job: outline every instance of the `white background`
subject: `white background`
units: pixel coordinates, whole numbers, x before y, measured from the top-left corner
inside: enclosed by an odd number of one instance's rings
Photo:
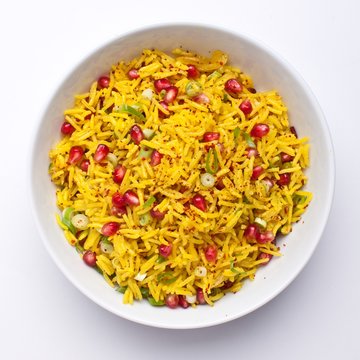
[[[360,6],[358,0],[326,1],[307,0],[299,1],[274,0],[268,1],[149,1],[68,1],[2,1],[0,26],[1,66],[1,105],[0,120],[2,137],[0,142],[1,180],[0,218],[2,231],[0,253],[0,359],[160,359],[212,358],[253,359],[360,359],[360,239],[359,230],[360,173],[359,169],[360,133],[359,101],[360,97]],[[135,324],[107,312],[82,295],[62,274],[46,252],[34,223],[29,204],[27,163],[32,141],[31,136],[39,121],[50,96],[70,69],[99,46],[126,32],[147,25],[175,21],[201,22],[216,25],[253,36],[276,50],[300,72],[314,91],[326,116],[333,138],[335,149],[337,173],[336,189],[332,211],[321,241],[308,265],[290,286],[267,305],[240,319],[212,328],[184,331],[157,329]]]

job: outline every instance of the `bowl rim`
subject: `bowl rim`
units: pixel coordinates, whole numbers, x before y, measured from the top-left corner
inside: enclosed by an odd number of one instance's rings
[[[296,279],[311,258],[323,235],[330,213],[334,197],[336,175],[334,147],[329,126],[315,94],[299,72],[275,50],[255,37],[246,33],[204,23],[180,22],[168,23],[164,22],[140,27],[122,33],[105,42],[95,46],[88,54],[83,57],[63,74],[59,83],[55,83],[49,96],[44,103],[44,107],[37,122],[32,129],[30,140],[31,148],[28,154],[27,169],[30,181],[28,181],[31,211],[45,248],[59,269],[72,284],[95,303],[110,312],[127,320],[152,327],[172,329],[188,329],[203,328],[223,324],[246,315],[263,306],[277,296]],[[313,105],[317,112],[316,117],[322,128],[326,145],[331,151],[328,164],[330,177],[327,179],[329,187],[327,202],[324,209],[323,223],[317,240],[313,242],[310,252],[294,275],[276,289],[267,297],[250,309],[217,320],[205,319],[202,323],[186,324],[171,324],[157,323],[129,315],[126,312],[122,313],[116,312],[108,305],[91,293],[81,282],[77,281],[51,246],[48,240],[39,215],[36,209],[36,198],[33,190],[36,186],[36,181],[33,169],[36,158],[35,150],[36,142],[41,130],[41,125],[52,102],[57,92],[79,67],[98,52],[114,43],[126,38],[149,31],[167,28],[182,28],[209,29],[231,35],[251,44],[270,55],[293,76],[295,80],[311,97]]]

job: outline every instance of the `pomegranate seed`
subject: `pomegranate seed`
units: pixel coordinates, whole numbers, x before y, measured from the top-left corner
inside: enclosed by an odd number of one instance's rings
[[[163,90],[166,90],[173,85],[171,83],[168,79],[164,78],[163,78],[161,79],[155,80],[154,83],[155,90],[159,93]]]
[[[252,172],[251,180],[255,180],[258,179],[259,176],[263,173],[264,169],[259,165],[260,166],[255,166],[253,169],[253,174]]]
[[[155,209],[155,207],[159,204],[155,203],[153,207],[150,211],[150,215],[154,218],[160,220],[161,220],[165,217],[165,213]]]
[[[80,167],[82,171],[83,170],[85,172],[87,172],[90,164],[90,161],[86,159],[84,160],[80,163]]]
[[[291,177],[289,173],[283,173],[285,174],[280,174],[279,176],[279,180],[277,180],[277,184],[280,186],[284,186],[289,184],[290,182]]]
[[[139,74],[137,70],[135,69],[131,69],[130,71],[129,69],[128,76],[131,79],[135,79],[139,78]]]
[[[216,140],[219,140],[220,136],[220,133],[216,132],[206,132],[203,136],[203,140],[204,142],[208,142]]]
[[[123,195],[118,192],[117,192],[113,194],[112,199],[112,204],[115,206],[120,208],[126,206],[126,201],[124,195]]]
[[[68,122],[64,122],[61,127],[61,133],[65,135],[71,135],[75,130],[75,128]]]
[[[85,120],[90,120],[91,119],[92,113],[91,113],[87,115],[86,115],[84,119]]]
[[[264,259],[268,259],[268,261],[261,264],[262,266],[263,264],[263,266],[268,264],[272,258],[273,256],[273,255],[261,252],[258,257],[258,260]]]
[[[258,243],[263,244],[270,242],[272,242],[275,238],[274,233],[273,235],[272,231],[265,231],[264,233],[258,232],[260,233],[257,233],[256,239]]]
[[[83,260],[87,266],[94,267],[96,264],[96,253],[89,250],[83,254]]]
[[[201,288],[197,288],[197,295],[196,293],[197,300],[200,305],[206,304],[206,303],[203,291]]]
[[[269,191],[274,185],[273,179],[272,181],[270,178],[266,177],[262,179],[262,181],[265,186],[267,191]]]
[[[163,156],[163,155],[156,150],[154,150],[151,155],[150,165],[154,167],[160,164],[161,160]]]
[[[217,143],[216,145],[220,153],[223,153],[225,149],[224,145],[221,143]]]
[[[169,111],[167,103],[165,101],[161,101],[159,104],[166,110]],[[158,114],[159,112],[159,117],[162,118],[164,118],[168,116],[169,115],[166,115],[163,111],[159,109]]]
[[[244,237],[249,240],[253,240],[257,238],[259,232],[258,227],[254,224],[249,224],[245,230],[244,233]]]
[[[69,153],[68,164],[72,165],[77,163],[82,159],[84,152],[83,148],[80,146],[74,146],[70,149]]]
[[[122,165],[117,165],[114,170],[113,175],[113,179],[115,183],[120,184],[122,182],[126,172],[126,167]]]
[[[115,216],[120,217],[125,214],[127,213],[126,209],[127,208],[123,207],[112,206],[112,208],[110,210],[111,215]]]
[[[248,148],[247,151],[247,157],[249,158],[253,157],[257,157],[259,154],[257,150],[258,149],[252,148]]]
[[[251,136],[255,137],[259,137],[259,138],[264,136],[268,134],[270,130],[269,126],[267,124],[259,123],[260,124],[256,124],[252,129],[250,133]]]
[[[225,84],[225,89],[228,93],[235,94],[240,93],[242,90],[242,85],[235,79],[229,79]]]
[[[234,283],[228,280],[227,281],[226,280],[221,288],[222,290],[226,290],[232,287]]]
[[[205,256],[208,262],[215,262],[217,258],[217,248],[215,246],[211,245],[210,245],[206,247],[204,253],[205,251]]]
[[[192,199],[191,201],[192,205],[193,205],[197,208],[204,212],[205,212],[207,207],[205,198],[201,195],[200,194],[196,194]]]
[[[252,105],[249,99],[244,99],[246,100],[242,101],[239,107],[242,112],[246,115],[249,115],[252,111]]]
[[[179,298],[178,295],[174,294],[168,294],[165,299],[165,302],[168,307],[172,309],[176,308],[177,307],[179,302]]]
[[[297,139],[298,137],[297,132],[294,126],[292,126],[290,127],[290,131]]]
[[[130,206],[138,206],[140,203],[139,199],[137,195],[134,191],[130,190],[127,190],[124,194],[125,203]]]
[[[179,296],[179,305],[183,308],[185,309],[189,307],[189,304],[185,297],[186,296],[180,295]]]
[[[133,125],[130,131],[130,135],[135,144],[137,144],[137,145],[144,139],[144,135],[141,128],[137,125]]]
[[[188,69],[187,72],[188,78],[195,79],[199,77],[200,76],[200,72],[199,71],[196,67],[197,66],[192,65],[188,65]]]
[[[98,80],[98,85],[100,89],[107,88],[109,87],[110,82],[110,78],[107,76],[101,76]]]
[[[225,188],[225,186],[222,179],[219,179],[216,184],[216,186],[215,184],[216,189],[221,190]]]
[[[282,152],[281,151],[280,156],[282,163],[291,162],[294,158],[294,156],[292,156],[286,153]]]
[[[167,245],[161,244],[159,247],[159,253],[162,257],[166,258],[169,257],[172,251],[172,245]]]
[[[210,100],[207,95],[203,94],[205,93],[201,93],[197,95],[192,98],[192,100],[196,102],[196,103],[203,104],[207,104],[211,101]]]
[[[178,88],[174,86],[171,86],[166,89],[166,93],[163,100],[166,104],[170,104],[171,103],[176,99],[178,92]]]
[[[101,230],[101,234],[105,236],[111,236],[116,234],[119,229],[120,226],[119,225],[117,222],[109,222],[104,224]]]
[[[108,146],[103,144],[99,144],[94,154],[94,161],[99,163],[100,162],[105,159],[109,152],[109,150]]]

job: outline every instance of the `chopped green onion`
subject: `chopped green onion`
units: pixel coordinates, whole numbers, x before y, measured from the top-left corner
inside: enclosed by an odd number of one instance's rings
[[[100,242],[100,248],[103,253],[108,254],[112,253],[112,252],[114,249],[112,243],[106,239],[105,239]]]
[[[242,134],[244,138],[247,143],[247,145],[251,148],[256,148],[256,146],[253,140],[249,134],[245,132],[242,133]]]
[[[152,205],[156,200],[157,199],[153,196],[149,197],[145,203],[144,202],[143,208],[151,207]]]
[[[206,160],[206,170],[209,174],[213,175],[217,173],[219,167],[218,163],[218,159],[216,150],[214,148],[210,148],[207,155]],[[211,164],[211,156],[213,156],[213,163],[211,167]]]
[[[227,93],[224,93],[223,100],[223,102],[227,102],[229,99],[229,97]]]
[[[127,104],[122,104],[116,111],[116,112],[121,113],[127,113],[135,116],[141,120],[145,120],[145,116],[139,111],[140,107],[139,105],[133,105],[131,106]]]
[[[142,214],[139,218],[139,222],[141,226],[145,226],[146,225],[150,222],[151,218],[149,213],[144,213],[146,214]]]
[[[150,296],[150,292],[148,288],[141,287],[140,290],[141,293],[143,298],[148,298]]]
[[[85,215],[80,213],[73,216],[72,215],[71,221],[72,225],[77,229],[81,230],[85,230],[88,227],[89,221],[88,217]]]
[[[150,158],[153,151],[153,149],[149,148],[147,148],[141,147],[139,153],[138,157],[141,159],[148,159]]]
[[[148,297],[147,299],[152,306],[161,306],[165,305],[165,302],[162,300],[157,301],[152,297]]]
[[[147,140],[151,140],[155,135],[155,131],[154,130],[145,128],[145,129],[142,130],[144,135]]]
[[[239,135],[240,137],[241,131],[239,127],[238,128],[237,126],[234,130],[234,141],[236,146],[238,145]]]
[[[74,225],[72,224],[71,220],[73,216],[74,212],[74,209],[70,207],[63,209],[62,218],[62,223],[74,234],[76,234],[76,229]]]
[[[167,258],[162,257],[164,256],[159,255],[158,259],[156,261],[157,264],[159,264],[167,260],[165,259]]]
[[[234,260],[231,260],[230,263],[230,269],[233,273],[238,274],[240,274],[240,272],[234,268]]]
[[[258,217],[256,217],[254,221],[254,223],[258,225],[262,228],[265,229],[267,225],[267,222],[264,220]]]
[[[208,76],[207,79],[210,80],[214,78],[216,78],[221,77],[221,73],[215,70],[215,71]]]
[[[172,272],[168,272],[170,271],[166,272],[165,272],[158,275],[157,280],[162,283],[167,285],[172,283],[176,281],[177,279],[177,277],[174,277]]]
[[[96,265],[94,268],[99,274],[103,275],[103,271]]]
[[[117,165],[118,161],[117,156],[112,153],[108,153],[108,155],[106,157],[109,162],[115,167]]]
[[[251,204],[251,203],[247,197],[245,196],[243,196],[243,202],[246,204]]]
[[[186,93],[189,97],[194,97],[200,93],[202,91],[202,87],[200,83],[196,81],[189,81],[186,85],[185,89]]]
[[[75,246],[76,251],[81,254],[85,251],[83,247],[78,243],[76,243]]]
[[[305,203],[306,199],[307,201],[307,196],[303,195],[294,194],[293,197],[293,202],[295,205],[299,205]]]
[[[123,295],[127,289],[127,286],[123,286],[119,285],[115,290],[118,292],[122,293]]]

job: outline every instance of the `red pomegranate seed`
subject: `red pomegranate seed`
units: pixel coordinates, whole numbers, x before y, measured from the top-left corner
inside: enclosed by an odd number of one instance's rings
[[[179,306],[180,306],[185,309],[189,307],[190,306],[185,297],[186,296],[180,295],[179,296]]]
[[[61,133],[65,135],[71,135],[75,130],[75,128],[68,122],[64,122],[61,127]]]
[[[211,245],[210,245],[206,247],[204,251],[205,255],[206,258],[208,262],[215,262],[217,258],[217,248],[215,246]]]
[[[228,93],[235,94],[240,93],[242,90],[242,85],[235,79],[229,79],[225,84],[225,89]]]
[[[165,302],[168,307],[172,309],[176,308],[177,307],[179,302],[179,298],[178,295],[174,294],[168,294],[165,299]]]
[[[257,238],[259,232],[258,227],[254,224],[249,224],[245,230],[244,233],[244,237],[249,240],[253,240]]]
[[[127,190],[124,194],[124,199],[126,204],[130,206],[138,206],[140,203],[139,199],[137,195],[134,191],[130,190]]]
[[[260,166],[255,166],[253,169],[253,174],[252,172],[251,180],[255,180],[259,178],[259,176],[263,173],[264,169],[259,165]]]
[[[257,242],[261,244],[266,244],[264,243],[272,242],[275,238],[274,233],[273,235],[272,231],[265,231],[264,233],[258,232],[256,238]]]
[[[290,128],[290,132],[297,138],[298,138],[298,135],[296,130],[294,126],[291,126]]]
[[[133,125],[130,131],[130,135],[135,144],[137,144],[137,145],[144,139],[144,135],[141,128],[137,125]]]
[[[155,209],[155,207],[159,204],[155,203],[153,207],[150,211],[150,215],[154,218],[160,220],[161,220],[165,217],[165,213]]]
[[[220,136],[220,133],[216,132],[207,132],[205,133],[204,133],[203,137],[203,141],[206,142],[214,141],[215,140],[219,140]]]
[[[90,120],[92,116],[92,113],[89,114],[84,117],[84,120]]]
[[[166,90],[173,85],[171,83],[167,78],[163,78],[161,79],[155,80],[154,83],[155,90],[159,93],[163,90]]]
[[[171,86],[166,89],[166,93],[163,100],[166,104],[169,104],[173,102],[176,98],[178,94],[178,88],[175,86]]]
[[[201,288],[197,288],[197,295],[196,293],[197,300],[200,305],[206,304],[206,303],[203,291]]]
[[[203,93],[201,93],[197,95],[192,98],[192,100],[196,102],[196,103],[203,104],[208,104],[210,101],[209,97]]]
[[[252,129],[250,133],[251,136],[255,137],[259,137],[259,138],[264,136],[268,134],[270,130],[269,126],[267,124],[259,123],[260,124],[256,124]]]
[[[117,207],[125,207],[126,205],[126,201],[124,195],[123,195],[118,192],[117,192],[113,194],[112,199],[112,204]]]
[[[120,226],[119,225],[117,222],[109,222],[104,224],[101,230],[101,234],[105,236],[111,236],[116,234],[119,229]]]
[[[167,111],[169,111],[168,106],[168,105],[165,101],[161,101],[159,104]],[[164,118],[168,116],[168,115],[163,112],[163,111],[159,109],[158,112],[160,118]]]
[[[129,78],[133,80],[134,79],[135,79],[139,78],[139,74],[137,70],[135,69],[131,69],[130,71],[129,69],[128,76]]]
[[[257,157],[259,154],[257,150],[258,149],[252,148],[248,148],[247,151],[247,157],[249,158],[253,157]]]
[[[273,255],[261,252],[258,257],[258,260],[264,259],[268,259],[268,261],[261,264],[262,266],[263,264],[263,266],[268,264],[272,258],[273,256]]]
[[[171,243],[170,245],[161,244],[159,247],[159,253],[162,257],[166,258],[169,257],[172,251],[172,247]]]
[[[83,254],[83,260],[87,266],[94,267],[96,264],[96,253],[89,250]]]
[[[188,65],[188,69],[187,72],[188,78],[195,79],[199,77],[200,76],[200,72],[199,71],[196,67],[197,66],[192,65]]]
[[[252,105],[249,99],[244,99],[246,100],[242,101],[239,107],[242,112],[246,115],[249,115],[252,111]]]
[[[109,152],[109,150],[108,146],[103,144],[99,144],[94,154],[94,161],[99,163],[105,159]]]
[[[156,150],[154,150],[151,155],[150,165],[154,167],[160,164],[161,160],[163,156],[163,154],[162,154]]]
[[[221,289],[226,290],[232,287],[234,283],[228,280],[226,281],[225,281],[222,287],[221,288]]]
[[[82,158],[84,154],[84,151],[82,147],[80,146],[74,146],[70,149],[69,153],[68,164],[72,165],[78,163]]]
[[[110,210],[111,215],[115,216],[120,217],[125,214],[127,213],[126,209],[127,208],[123,207],[112,206]]]
[[[279,175],[279,179],[277,180],[277,184],[280,186],[284,186],[289,184],[291,179],[291,175],[288,173],[284,173]]]
[[[115,183],[120,184],[122,182],[126,172],[126,167],[122,165],[117,165],[114,170],[113,175],[113,179]]]
[[[191,200],[192,205],[193,205],[197,208],[204,212],[205,212],[207,207],[205,198],[201,195],[200,194],[196,194]]]
[[[107,76],[101,76],[98,80],[98,85],[100,89],[107,88],[109,87],[110,82],[110,78]]]
[[[281,151],[280,156],[282,163],[291,162],[294,158],[294,156],[292,156],[286,153],[282,152]]]
[[[85,172],[87,172],[90,164],[90,161],[88,159],[84,159],[80,164],[81,171],[82,169]]]

